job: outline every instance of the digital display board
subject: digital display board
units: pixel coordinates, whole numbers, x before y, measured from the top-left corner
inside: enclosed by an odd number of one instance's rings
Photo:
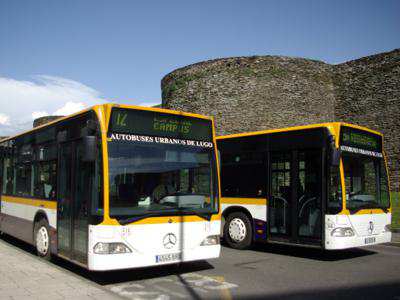
[[[212,125],[211,120],[202,119],[164,113],[129,109],[113,108],[110,121],[109,132],[112,133],[132,133],[142,135],[164,137],[205,141],[212,141]]]
[[[376,135],[372,133],[358,129],[345,126],[341,126],[340,143],[341,146],[346,146],[346,149],[351,148],[366,150],[375,152],[382,153],[382,139],[380,135]]]

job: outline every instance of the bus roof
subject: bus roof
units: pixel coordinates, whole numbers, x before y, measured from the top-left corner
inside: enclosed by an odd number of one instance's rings
[[[197,118],[205,119],[213,121],[213,117],[206,116],[198,114],[191,113],[161,108],[155,107],[148,107],[133,105],[122,104],[110,103],[99,105],[95,105],[75,113],[70,115],[65,116],[55,120],[33,128],[29,130],[20,133],[13,136],[8,137],[4,139],[0,140],[0,143],[5,141],[10,140],[23,135],[49,126],[79,115],[92,110],[95,110],[100,107],[107,107],[110,112],[113,107],[115,107],[128,109],[132,109],[149,111],[179,115],[190,117]]]
[[[341,126],[346,126],[358,129],[382,136],[380,132],[375,131],[365,127],[343,122],[330,122],[326,123],[322,123],[306,125],[290,127],[275,129],[256,131],[252,132],[248,132],[219,136],[215,139],[220,140],[241,137],[252,136],[282,132],[294,131],[299,130],[304,130],[324,127],[330,129],[338,128]]]

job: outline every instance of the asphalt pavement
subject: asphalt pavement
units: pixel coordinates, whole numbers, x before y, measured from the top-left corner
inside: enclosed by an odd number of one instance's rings
[[[307,248],[257,244],[251,250],[239,251],[224,247],[220,259],[160,267],[121,271],[96,273],[90,272],[60,259],[52,263],[44,262],[35,256],[30,246],[6,236],[0,239],[0,299],[121,299],[236,299],[386,299],[400,300],[400,247],[396,247],[392,244],[330,252]]]

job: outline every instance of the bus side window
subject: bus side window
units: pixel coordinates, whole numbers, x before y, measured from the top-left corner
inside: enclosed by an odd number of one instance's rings
[[[44,199],[56,199],[57,168],[57,147],[54,138],[54,130],[48,130],[38,133],[36,139],[37,142],[41,142],[41,144],[36,146],[34,150],[34,180],[33,178],[34,186],[34,197]]]
[[[35,181],[34,196],[38,198],[51,199],[55,199],[56,195],[56,161],[52,161],[48,162],[38,162],[35,168]]]
[[[3,190],[2,189],[3,194],[12,195],[13,193],[13,174],[12,162],[11,157],[5,157],[3,161],[3,182],[2,186]]]
[[[223,174],[221,183],[222,185],[222,189],[223,197],[238,197],[261,198],[266,197],[266,183],[267,179],[266,158],[266,152],[240,152],[242,153],[222,155],[222,163],[221,174]]]

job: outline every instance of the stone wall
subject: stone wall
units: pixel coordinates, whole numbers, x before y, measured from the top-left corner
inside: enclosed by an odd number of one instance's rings
[[[271,128],[308,124],[312,115],[313,122],[333,121],[334,117],[334,89],[331,77],[331,66],[321,62],[295,58],[266,56],[258,57],[241,57],[216,60],[200,63],[176,70],[162,79],[163,106],[172,109],[195,112],[216,117],[217,135]]]
[[[64,116],[46,116],[38,118],[33,121],[33,126],[34,128],[45,124],[56,120],[63,117]]]
[[[371,56],[348,62],[335,66],[333,75],[335,86],[335,115],[337,120],[344,121],[361,125],[377,130],[384,134],[384,146],[388,156],[388,162],[391,175],[391,181],[393,189],[399,191],[400,129],[400,48],[394,51]]]
[[[217,135],[332,121],[344,121],[361,125],[383,132],[385,136],[385,147],[388,153],[391,173],[392,189],[399,191],[399,142],[400,73],[400,49],[395,51],[380,54],[337,65],[330,65],[319,61],[297,58],[269,56],[240,57],[219,59],[197,63],[174,71],[166,75],[161,82],[163,107],[215,116]]]

